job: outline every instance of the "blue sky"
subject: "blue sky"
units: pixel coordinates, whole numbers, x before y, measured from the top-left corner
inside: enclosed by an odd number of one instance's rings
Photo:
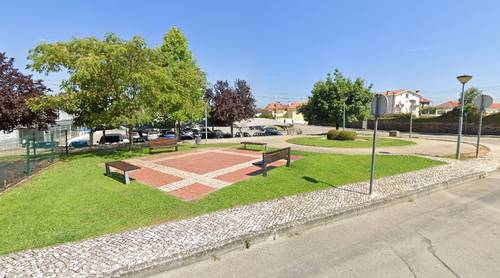
[[[157,46],[170,27],[177,26],[186,34],[192,51],[211,83],[221,79],[233,80],[237,78],[246,79],[251,85],[260,105],[277,99],[283,102],[307,98],[314,83],[336,68],[351,78],[361,76],[378,91],[404,88],[419,89],[435,104],[457,98],[460,87],[454,76],[465,73],[475,76],[469,84],[482,88],[500,102],[500,1],[259,1],[124,1],[117,1],[7,1],[2,4],[2,15],[0,19],[0,50],[15,58],[17,66],[24,69],[28,51],[42,41],[50,42],[88,36],[102,37],[106,32],[113,32],[125,38],[140,34],[150,46]],[[63,74],[42,76],[50,87],[56,89]]]

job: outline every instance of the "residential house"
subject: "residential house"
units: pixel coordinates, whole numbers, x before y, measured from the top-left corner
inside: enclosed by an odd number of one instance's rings
[[[285,104],[279,103],[281,102],[276,102],[270,103],[263,108],[263,110],[271,113],[275,119],[284,123],[291,123],[289,124],[298,123],[306,123],[302,114],[297,110],[306,103],[301,101],[295,101],[297,102],[292,102]]]
[[[448,101],[443,103],[436,106],[436,114],[441,115],[452,110],[460,105],[460,101]],[[493,103],[492,105],[485,110],[485,114],[487,115],[500,112],[500,103]]]
[[[400,90],[387,91],[380,94],[387,96],[388,102],[388,109],[387,114],[413,113],[419,115],[421,108],[426,105],[430,105],[431,101],[429,99],[422,97],[422,96],[419,90],[400,89]],[[413,106],[411,105],[413,101]]]
[[[436,106],[436,113],[437,115],[441,115],[448,112],[452,110],[460,105],[459,101],[447,101]]]

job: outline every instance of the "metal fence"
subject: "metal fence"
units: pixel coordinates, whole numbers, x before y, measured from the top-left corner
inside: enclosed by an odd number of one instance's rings
[[[14,184],[48,166],[60,156],[62,151],[64,153],[67,140],[68,137],[64,137],[64,146],[62,149],[58,138],[56,140],[54,131],[49,131],[46,136],[38,136],[33,132],[31,137],[25,136],[22,138],[20,143],[17,147],[2,151],[0,154],[0,192],[10,185]],[[67,131],[64,132],[66,135]]]

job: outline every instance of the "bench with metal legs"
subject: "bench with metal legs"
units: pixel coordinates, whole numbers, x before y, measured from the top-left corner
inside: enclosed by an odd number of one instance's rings
[[[111,175],[111,172],[110,168],[114,168],[123,171],[124,181],[125,185],[130,183],[130,179],[128,173],[129,172],[131,171],[140,169],[140,167],[131,164],[124,161],[114,161],[112,162],[107,162],[105,163],[105,167],[106,175],[109,176]]]

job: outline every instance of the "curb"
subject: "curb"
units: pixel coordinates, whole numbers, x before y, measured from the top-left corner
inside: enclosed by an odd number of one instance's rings
[[[483,171],[448,180],[444,182],[438,183],[377,200],[368,202],[354,207],[296,221],[262,231],[256,234],[251,234],[232,239],[227,241],[218,243],[214,246],[206,247],[196,251],[168,258],[161,258],[153,261],[115,270],[106,277],[146,277],[150,275],[170,270],[218,256],[234,250],[242,250],[250,248],[253,244],[270,240],[274,240],[280,237],[295,233],[299,233],[315,227],[324,225],[347,218],[352,217],[378,209],[403,202],[409,197],[420,197],[428,195],[432,193],[461,185],[466,182],[485,178],[489,173]]]

